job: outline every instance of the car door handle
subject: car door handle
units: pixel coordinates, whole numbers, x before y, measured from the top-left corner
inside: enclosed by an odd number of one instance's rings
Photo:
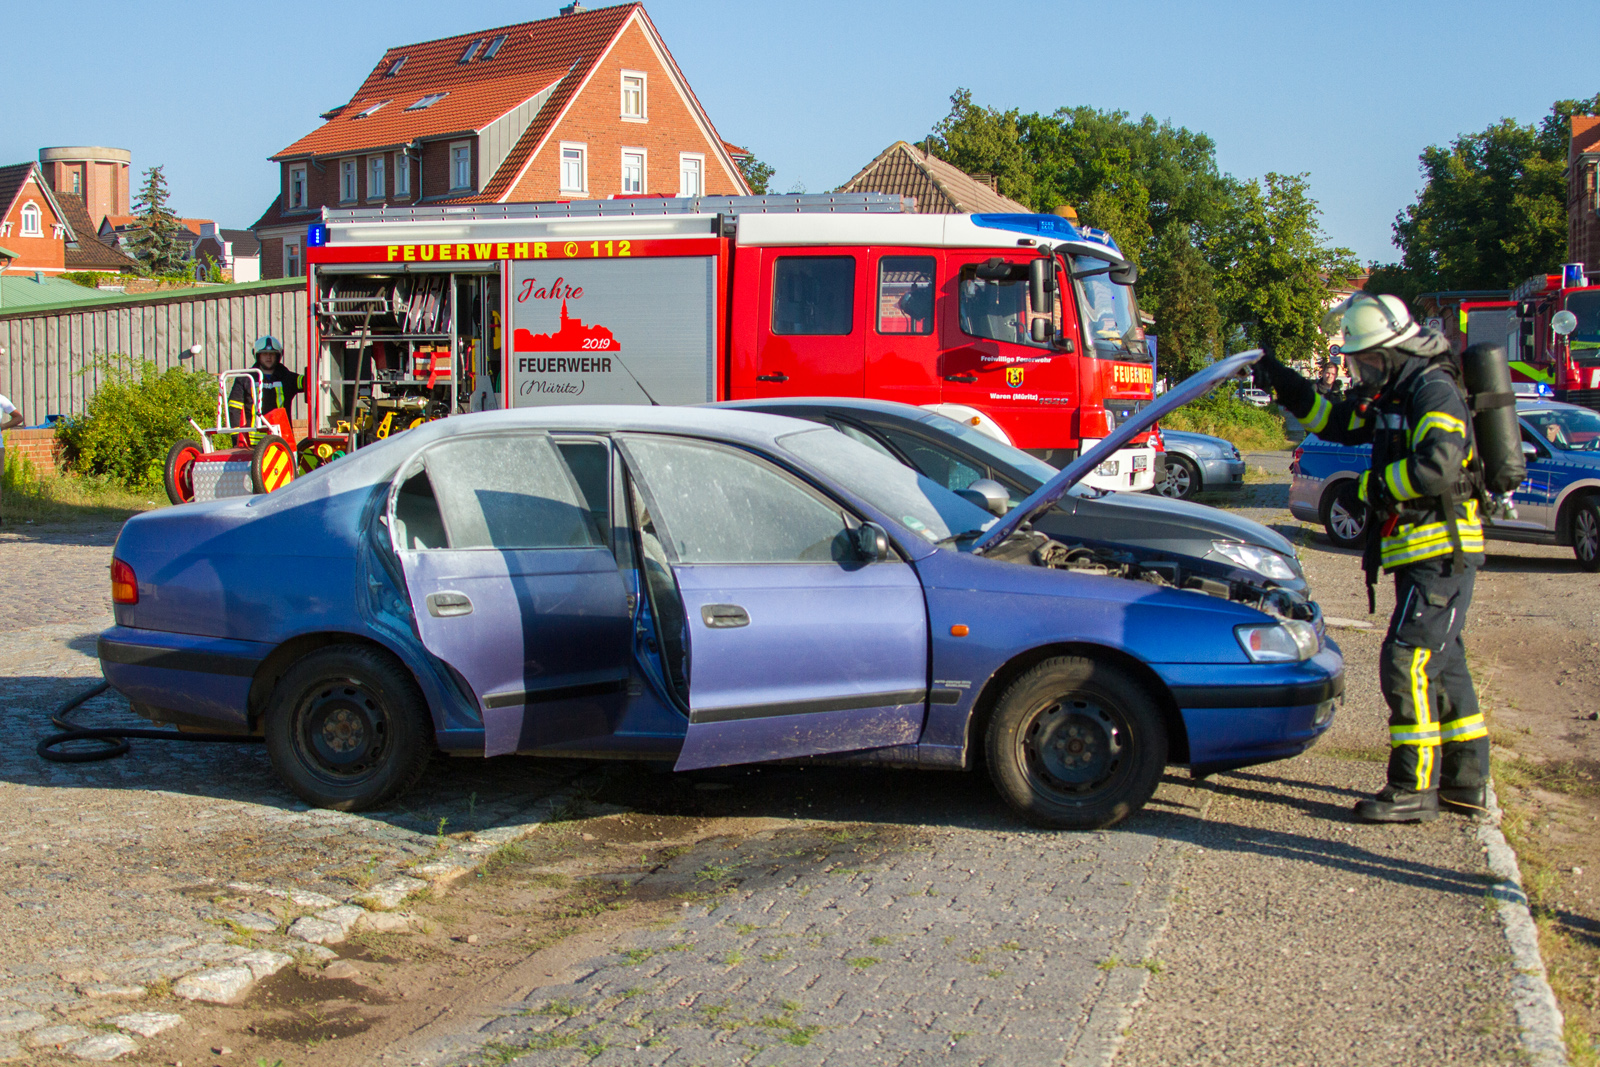
[[[755,380],[763,382],[781,383],[789,380],[789,376],[781,372],[757,375]]]
[[[975,375],[959,374],[953,375],[945,375],[944,380],[950,382],[968,384],[976,383],[978,379]]]
[[[728,604],[712,604],[702,606],[701,614],[704,624],[710,628],[733,628],[747,626],[751,622],[748,613],[741,606]]]
[[[430,593],[425,600],[428,611],[433,616],[443,618],[472,614],[473,606],[469,597],[462,593],[450,591]]]

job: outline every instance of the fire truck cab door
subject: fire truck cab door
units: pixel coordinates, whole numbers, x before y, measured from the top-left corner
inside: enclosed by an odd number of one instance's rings
[[[870,288],[864,250],[832,248],[787,248],[763,253],[753,381],[737,383],[739,396],[862,396],[864,387],[864,336],[870,325],[866,296]]]
[[[1028,297],[1027,267],[1032,256],[1010,256],[1002,266],[992,252],[974,251],[947,255],[946,307],[941,316],[944,336],[940,370],[943,400],[982,408],[1037,407],[1041,393],[1070,394],[1076,391],[1076,362],[1072,356],[1030,340],[1031,310]],[[1059,300],[1058,311],[1071,311],[1065,300]]]
[[[864,330],[866,396],[916,405],[939,403],[942,397],[939,369],[940,343],[936,321],[940,287],[945,281],[940,252],[926,248],[874,249],[870,255],[871,319]]]

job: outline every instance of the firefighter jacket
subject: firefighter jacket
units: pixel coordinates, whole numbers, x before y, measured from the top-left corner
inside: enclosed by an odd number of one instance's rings
[[[1391,570],[1427,559],[1453,555],[1456,549],[1449,520],[1452,515],[1464,561],[1477,566],[1483,562],[1484,538],[1472,474],[1473,442],[1469,408],[1446,356],[1434,359],[1431,352],[1407,359],[1381,393],[1362,410],[1365,398],[1359,395],[1335,403],[1317,394],[1306,413],[1297,415],[1308,430],[1333,443],[1373,445],[1371,473],[1360,485],[1382,532],[1379,556],[1383,570]]]
[[[296,374],[279,362],[270,373],[263,370],[262,401],[262,415],[280,408],[287,410],[295,397],[304,391],[305,378],[303,374]],[[253,422],[251,381],[247,378],[239,378],[234,380],[229,397],[229,424],[233,426],[248,426]]]

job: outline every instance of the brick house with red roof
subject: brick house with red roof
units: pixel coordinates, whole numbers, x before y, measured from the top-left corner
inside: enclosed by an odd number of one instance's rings
[[[635,195],[741,195],[750,192],[737,165],[744,152],[722,141],[641,4],[627,3],[593,10],[572,3],[557,17],[389,49],[347,104],[324,114],[325,123],[270,158],[281,166],[281,192],[252,229],[260,239],[262,278],[303,273],[303,235],[323,207],[368,207],[590,199]]]
[[[0,168],[0,244],[17,255],[8,269],[16,272],[29,271],[57,274],[66,270],[65,257],[69,226],[63,210],[36,163],[30,162]]]
[[[1568,262],[1584,262],[1588,273],[1600,273],[1600,116],[1572,116],[1567,175],[1567,208],[1569,233]]]

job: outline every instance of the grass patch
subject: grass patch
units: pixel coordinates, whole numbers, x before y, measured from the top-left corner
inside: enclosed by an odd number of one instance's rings
[[[1215,391],[1172,412],[1161,421],[1162,428],[1208,434],[1229,440],[1242,451],[1261,451],[1284,450],[1290,448],[1283,417],[1276,408],[1261,409],[1220,391]]]
[[[0,475],[0,503],[6,523],[13,525],[86,522],[93,523],[121,522],[135,514],[168,504],[163,490],[157,489],[130,490],[108,476],[40,473],[18,448],[8,447],[5,451],[4,471]]]
[[[881,962],[880,958],[868,956],[850,958],[846,960],[849,965],[857,969],[864,970],[869,968]]]

